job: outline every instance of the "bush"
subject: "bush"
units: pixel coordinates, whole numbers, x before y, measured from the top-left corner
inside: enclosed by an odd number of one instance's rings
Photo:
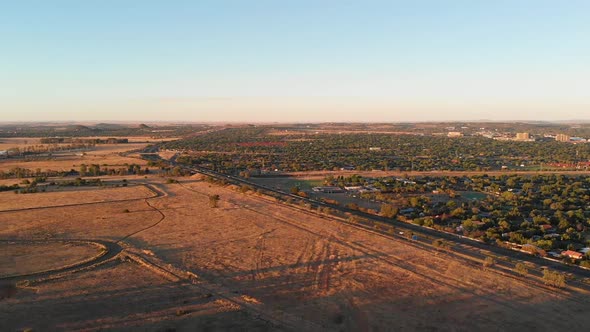
[[[515,271],[522,276],[526,276],[528,273],[528,269],[525,264],[518,262],[515,266]]]
[[[556,271],[552,271],[548,269],[545,269],[543,273],[543,279],[545,284],[551,286],[559,288],[561,288],[565,287],[566,283],[565,275]]]
[[[216,194],[214,195],[209,195],[209,201],[210,207],[215,208],[218,206],[218,201],[220,200],[220,196]]]
[[[451,247],[449,243],[442,239],[435,239],[434,241],[433,239],[432,245],[437,248],[446,249],[448,250]]]
[[[483,264],[484,268],[492,267],[493,266],[496,264],[496,259],[493,257],[489,256],[484,260]]]

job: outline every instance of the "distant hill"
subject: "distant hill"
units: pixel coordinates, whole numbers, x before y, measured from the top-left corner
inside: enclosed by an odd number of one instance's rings
[[[99,123],[93,126],[93,127],[97,129],[109,130],[110,129],[117,129],[126,128],[127,126],[119,124],[107,123]]]

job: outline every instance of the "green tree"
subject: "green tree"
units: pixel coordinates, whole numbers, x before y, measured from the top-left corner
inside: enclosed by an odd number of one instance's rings
[[[397,215],[399,211],[397,208],[390,204],[382,204],[381,206],[380,215],[381,215],[388,218],[393,218]]]
[[[556,271],[552,271],[546,268],[543,272],[543,279],[545,284],[551,286],[559,288],[561,288],[565,287],[566,283],[565,275]]]
[[[528,269],[525,264],[518,262],[515,266],[515,270],[518,274],[522,276],[526,276],[528,273]]]
[[[488,258],[487,256],[483,262],[484,269],[485,268],[493,267],[496,263],[496,261],[494,257],[488,256]]]

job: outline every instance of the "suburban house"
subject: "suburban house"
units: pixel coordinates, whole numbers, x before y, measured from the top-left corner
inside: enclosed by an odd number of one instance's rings
[[[569,257],[575,259],[582,259],[584,255],[581,253],[575,251],[569,250],[565,250],[567,251],[562,252],[562,256]]]

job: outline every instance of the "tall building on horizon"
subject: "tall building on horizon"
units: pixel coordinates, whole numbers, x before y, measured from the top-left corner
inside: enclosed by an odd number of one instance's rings
[[[565,142],[569,142],[570,140],[570,136],[565,134],[557,134],[556,137],[556,141]]]

